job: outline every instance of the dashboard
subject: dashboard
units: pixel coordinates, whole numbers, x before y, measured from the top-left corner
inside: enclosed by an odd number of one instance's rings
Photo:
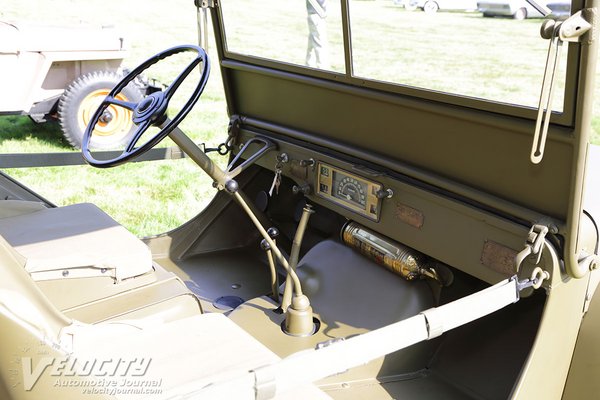
[[[494,283],[514,273],[514,256],[522,248],[529,226],[514,223],[471,204],[445,195],[439,190],[433,190],[415,180],[406,179],[391,168],[383,167],[316,146],[310,148],[301,142],[282,140],[281,136],[275,135],[268,138],[276,143],[276,151],[268,152],[255,163],[266,169],[265,180],[270,184],[273,171],[280,170],[282,176],[291,180],[279,190],[289,190],[296,195],[301,195],[319,211],[320,206],[336,213],[349,221],[353,221],[372,231],[418,251],[433,259],[454,267],[489,283]],[[243,130],[240,134],[241,143],[259,135],[249,130]]]

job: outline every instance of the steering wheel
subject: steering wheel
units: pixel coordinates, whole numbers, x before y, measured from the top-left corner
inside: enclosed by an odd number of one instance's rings
[[[168,49],[157,54],[142,63],[123,78],[104,99],[90,120],[85,130],[82,143],[82,154],[87,163],[95,167],[102,168],[115,167],[148,151],[166,137],[186,117],[200,97],[207,83],[210,71],[210,62],[204,49],[194,45],[182,45]],[[92,133],[100,119],[110,105],[116,105],[132,111],[132,120],[137,127],[121,154],[114,158],[106,160],[96,160],[90,150],[89,146]],[[185,52],[196,52],[196,57],[177,77],[166,89],[152,93],[138,103],[119,100],[116,96],[130,83],[151,66],[168,57]],[[173,119],[168,120],[166,113],[169,101],[188,75],[202,62],[202,72],[194,91],[181,109]],[[143,135],[152,125],[161,126],[161,130],[152,136],[142,146],[134,147]]]

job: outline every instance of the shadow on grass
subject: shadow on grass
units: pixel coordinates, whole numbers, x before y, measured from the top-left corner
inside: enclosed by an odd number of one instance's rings
[[[52,121],[38,124],[34,122],[27,116],[0,116],[0,144],[10,140],[19,141],[26,141],[33,138],[41,145],[47,145],[67,149],[73,149],[64,138],[58,122]]]

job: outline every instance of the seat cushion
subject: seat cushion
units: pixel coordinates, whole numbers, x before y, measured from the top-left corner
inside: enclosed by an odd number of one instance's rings
[[[0,233],[11,246],[26,259],[25,268],[35,280],[46,280],[51,279],[110,275],[119,280],[140,275],[152,270],[152,257],[149,248],[134,235],[93,204],[83,203],[63,207],[43,209],[24,214],[0,218]]]
[[[110,378],[126,381],[158,382],[161,393],[149,398],[164,399],[178,398],[195,399],[239,399],[239,388],[227,386],[228,381],[245,375],[251,370],[278,362],[280,358],[257,340],[222,314],[203,314],[163,324],[138,325],[138,321],[132,321],[130,327],[125,319],[116,323],[103,323],[95,325],[74,325],[63,330],[63,334],[71,341],[72,356],[79,360],[145,360],[149,362],[142,377],[137,377],[133,374],[120,378],[116,375]],[[283,393],[274,397],[281,400],[322,399],[331,398],[311,384],[305,384],[298,387],[292,392]],[[210,391],[211,385],[221,383],[218,390]],[[254,398],[254,392],[250,392],[243,398]],[[128,398],[148,398],[143,396],[133,396]]]

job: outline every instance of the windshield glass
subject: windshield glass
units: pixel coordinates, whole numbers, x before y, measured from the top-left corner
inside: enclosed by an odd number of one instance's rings
[[[548,46],[548,41],[541,39],[539,32],[541,20],[536,19],[518,21],[511,18],[487,18],[477,12],[444,12],[440,10],[434,15],[421,11],[408,12],[388,4],[388,12],[384,13],[381,5],[368,2],[351,1],[351,18],[354,72],[356,76],[501,102],[533,107],[537,106]],[[564,53],[557,80],[554,109],[562,111],[566,58]],[[476,6],[465,4],[462,6],[472,8]]]
[[[335,0],[254,0],[229,0],[221,4],[226,35],[227,50],[232,53],[254,56],[286,63],[345,73],[354,79],[354,83],[369,85],[369,82],[386,82],[398,86],[413,87],[491,101],[537,108],[549,42],[540,37],[541,14],[525,1],[499,0],[440,0],[348,1],[348,34],[352,72],[345,69],[344,41],[341,3]],[[567,45],[563,47],[554,92],[553,110],[561,112],[563,108]]]
[[[340,2],[333,0],[261,0],[257,1],[241,0],[228,0],[221,4],[225,24],[227,49],[238,54],[255,56],[307,67],[339,72],[344,72],[344,56]]]

